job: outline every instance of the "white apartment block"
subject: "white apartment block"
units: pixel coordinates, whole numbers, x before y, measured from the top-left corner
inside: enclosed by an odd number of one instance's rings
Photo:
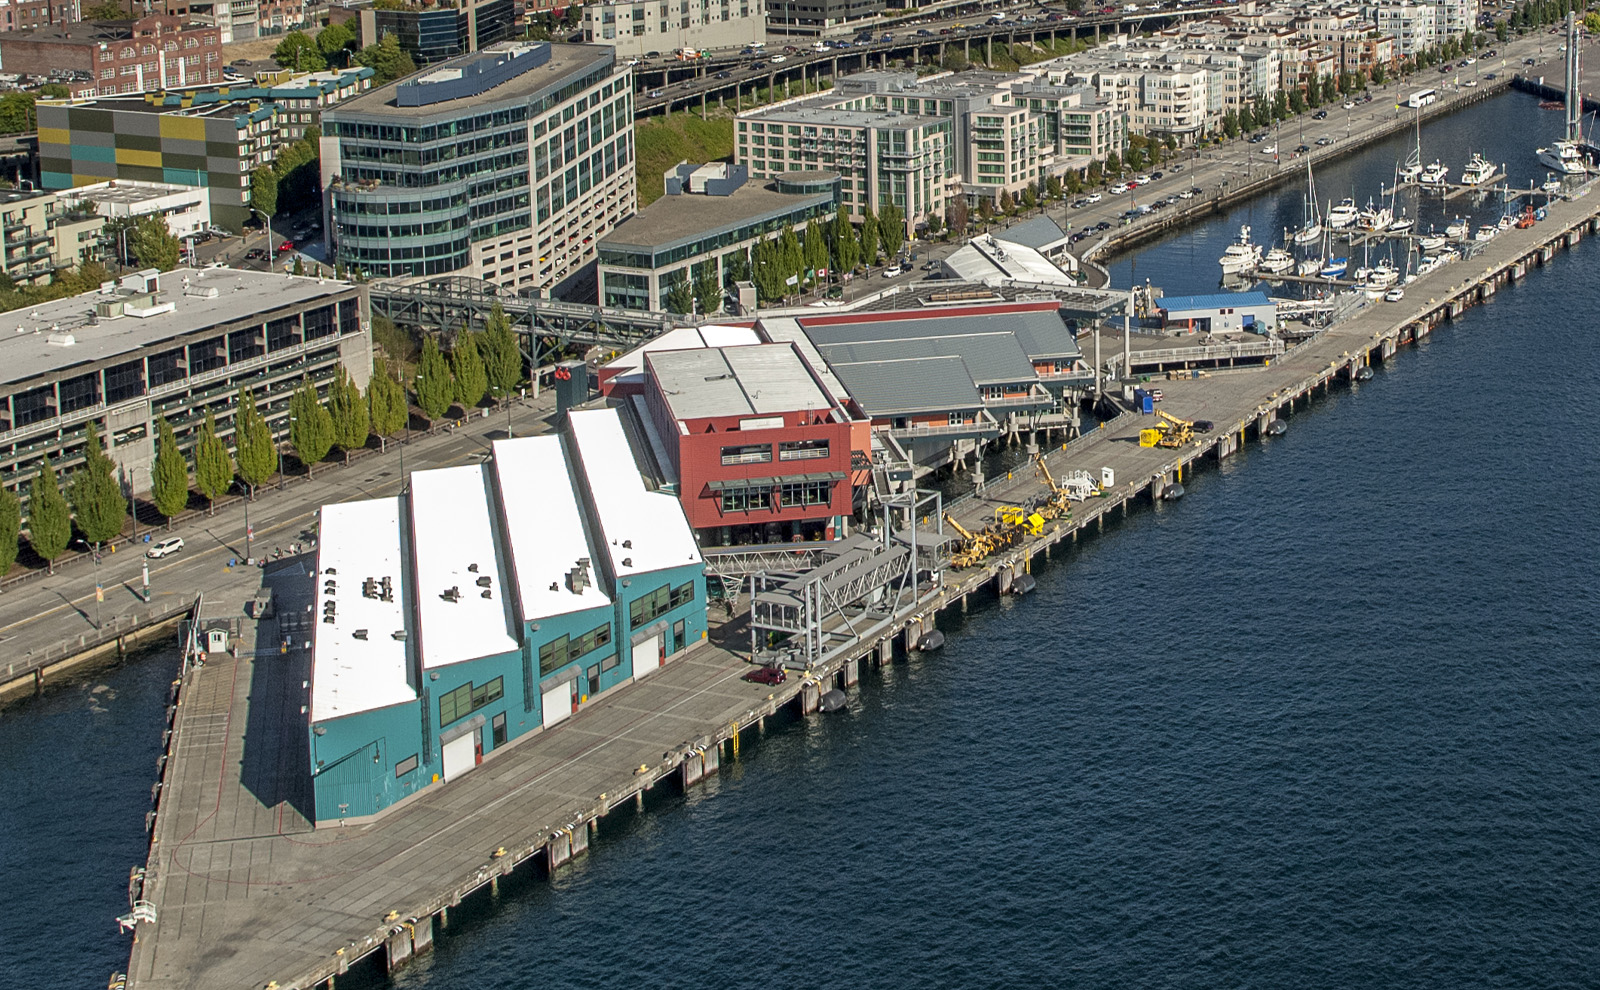
[[[675,49],[697,49],[736,47],[766,40],[766,0],[624,0],[620,2],[589,3],[583,6],[583,29],[585,42],[615,46],[619,56],[638,56],[652,51],[669,52]]]

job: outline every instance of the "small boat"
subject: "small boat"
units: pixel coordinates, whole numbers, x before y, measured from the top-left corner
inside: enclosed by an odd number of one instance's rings
[[[1483,224],[1478,229],[1473,239],[1479,242],[1485,242],[1491,240],[1498,234],[1499,230],[1498,226],[1494,224]]]
[[[1343,276],[1348,268],[1348,257],[1338,257],[1328,261],[1317,273],[1320,277],[1331,278],[1338,278]]]
[[[1447,240],[1445,236],[1437,234],[1430,228],[1429,234],[1419,237],[1417,241],[1418,248],[1423,252],[1436,251],[1445,246]]]
[[[1411,230],[1414,225],[1414,220],[1406,216],[1403,212],[1388,225],[1387,231],[1391,233],[1403,233]]]
[[[1480,154],[1474,153],[1468,163],[1463,169],[1461,178],[1464,185],[1477,186],[1490,181],[1495,177],[1496,169],[1494,165],[1487,160]]]
[[[1426,186],[1440,187],[1446,184],[1448,177],[1449,169],[1436,159],[1435,162],[1425,167],[1417,179],[1420,184]]]
[[[1503,231],[1511,228],[1514,224],[1514,218],[1508,215],[1503,215],[1496,223],[1498,230]]]
[[[1309,277],[1317,275],[1322,268],[1324,263],[1321,258],[1303,259],[1298,264],[1296,270],[1297,275],[1304,277]]]
[[[1468,221],[1457,216],[1446,228],[1445,232],[1446,238],[1457,239],[1464,239],[1469,235],[1470,227]]]
[[[1291,253],[1282,247],[1273,247],[1262,258],[1257,266],[1259,271],[1267,275],[1284,275],[1295,269],[1295,259]]]
[[[1427,256],[1420,259],[1416,275],[1423,276],[1430,274],[1441,266],[1443,262],[1437,257]]]
[[[1394,285],[1399,281],[1401,273],[1391,265],[1389,261],[1383,260],[1368,272],[1364,281],[1367,288],[1386,289]]]
[[[1564,101],[1549,100],[1539,102],[1539,108],[1542,110],[1561,110],[1565,108]]]
[[[1225,250],[1219,261],[1224,276],[1239,275],[1255,270],[1263,259],[1260,247],[1250,241],[1251,227],[1244,224],[1240,229],[1239,241],[1229,245]]]
[[[1415,182],[1420,176],[1423,170],[1421,158],[1422,154],[1420,140],[1420,120],[1421,114],[1419,109],[1416,122],[1416,141],[1405,162],[1397,168],[1397,181]]]
[[[1394,219],[1390,208],[1380,205],[1375,206],[1370,200],[1366,208],[1360,211],[1357,222],[1360,229],[1367,231],[1384,231]]]
[[[1454,248],[1446,248],[1438,254],[1437,259],[1441,264],[1454,262],[1460,260],[1461,256],[1460,252]]]
[[[1294,244],[1307,244],[1314,243],[1322,237],[1323,227],[1315,202],[1316,195],[1309,157],[1307,163],[1307,191],[1303,206],[1303,225],[1293,236]]]
[[[1550,178],[1540,186],[1540,190],[1548,195],[1552,195],[1561,192],[1562,188],[1562,183],[1560,179]]]
[[[1325,214],[1326,225],[1331,229],[1344,229],[1355,223],[1360,213],[1352,198],[1347,197],[1337,206],[1331,207]]]

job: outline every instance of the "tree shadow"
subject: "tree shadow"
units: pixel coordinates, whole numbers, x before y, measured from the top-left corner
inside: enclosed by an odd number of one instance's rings
[[[309,701],[305,686],[310,676],[310,651],[304,647],[311,637],[307,607],[313,603],[315,556],[308,553],[278,561],[263,571],[263,587],[271,589],[274,617],[258,620],[257,655],[253,661],[248,715],[241,765],[241,783],[267,808],[287,806],[304,820],[294,824],[280,819],[279,830],[309,828],[313,813],[306,715],[301,710]]]

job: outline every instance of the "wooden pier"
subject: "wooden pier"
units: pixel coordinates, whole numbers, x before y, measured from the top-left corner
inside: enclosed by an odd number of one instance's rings
[[[1600,229],[1600,203],[1582,197],[1552,204],[1548,219],[1529,229],[1503,231],[1468,263],[1448,266],[1410,285],[1403,303],[1373,303],[1257,370],[1162,383],[1167,413],[1215,422],[1216,428],[1182,449],[1140,448],[1136,435],[1153,417],[1128,413],[1047,454],[1052,472],[1114,470],[1116,483],[1101,497],[1074,505],[1072,517],[969,570],[945,573],[897,611],[876,619],[814,671],[774,687],[744,682],[746,633],[736,621],[716,627],[710,640],[645,680],[614,691],[555,728],[494,751],[476,773],[426,790],[367,824],[313,831],[308,820],[302,683],[308,672],[302,602],[295,597],[304,561],[269,568],[278,617],[240,626],[237,656],[215,656],[183,673],[172,709],[147,866],[134,896],[146,907],[136,926],[128,973],[132,988],[301,989],[330,985],[361,958],[377,953],[392,970],[428,949],[454,907],[524,870],[552,872],[586,852],[594,833],[620,805],[643,807],[652,791],[691,787],[738,754],[741,741],[782,711],[811,715],[826,689],[854,684],[864,663],[885,663],[896,647],[914,649],[942,609],[961,608],[972,594],[1009,593],[1039,560],[1070,553],[1073,543],[1240,450],[1301,404],[1393,354]],[[966,525],[988,520],[997,505],[1025,503],[1045,490],[1026,465],[952,508]]]

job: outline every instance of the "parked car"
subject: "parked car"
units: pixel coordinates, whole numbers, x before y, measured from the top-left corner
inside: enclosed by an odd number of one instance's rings
[[[180,537],[169,537],[152,543],[145,553],[147,557],[153,559],[159,559],[181,551],[184,547],[184,540]]]
[[[1090,194],[1085,198],[1087,203],[1091,204],[1096,204],[1102,201],[1103,197],[1101,193],[1096,192]]]
[[[1328,118],[1328,111],[1324,109],[1319,109],[1312,115],[1314,120],[1323,120]]]
[[[267,251],[257,248],[247,252],[245,256],[246,260],[265,260],[267,257]]]
[[[278,246],[277,250],[279,254],[290,252],[296,249],[293,240],[285,240]]]
[[[889,267],[883,273],[883,277],[888,278],[892,278],[897,277],[904,273],[904,269],[897,264]]]
[[[659,98],[665,95],[665,90],[661,89],[656,89],[650,91],[647,95],[648,98]]]
[[[772,663],[761,666],[745,674],[743,679],[751,682],[772,685],[782,684],[787,680],[787,674],[785,669],[781,664]]]
[[[1318,138],[1315,142],[1316,146],[1325,147],[1330,145],[1333,143],[1333,139],[1326,136]]]
[[[1164,397],[1162,390],[1158,388],[1152,388],[1147,390],[1153,402],[1161,402]]]
[[[1126,183],[1119,183],[1111,187],[1110,192],[1113,194],[1124,194],[1129,192],[1133,187]]]

